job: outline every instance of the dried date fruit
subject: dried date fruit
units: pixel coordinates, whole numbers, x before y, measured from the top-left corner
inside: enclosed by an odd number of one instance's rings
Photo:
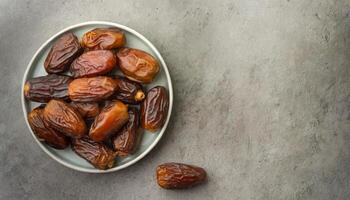
[[[67,70],[72,61],[82,52],[82,49],[77,38],[73,33],[69,32],[70,33],[66,33],[59,38],[52,46],[45,60],[44,65],[45,69],[47,73],[61,73]]]
[[[157,86],[149,90],[145,99],[142,103],[141,106],[141,127],[149,131],[154,132],[160,129],[164,124],[168,113],[169,101],[168,95],[166,89],[161,86]]]
[[[120,101],[116,100],[117,101],[110,102],[102,109],[100,113],[95,119],[95,120],[90,129],[89,136],[93,141],[100,142],[106,140],[110,136],[120,129],[126,123],[127,123],[129,117],[128,112],[128,106],[124,104]]]
[[[95,102],[90,103],[72,102],[69,104],[78,111],[83,118],[93,118],[97,116],[99,114],[100,110],[98,103],[93,103]]]
[[[159,71],[159,65],[156,59],[152,56],[146,52],[141,50],[130,48],[122,48],[122,49],[118,51],[117,56],[119,60],[120,66],[120,68],[124,75],[130,79],[141,83],[147,83],[145,84],[151,83]]]
[[[120,30],[116,28],[96,28],[84,34],[82,38],[82,46],[91,50],[108,49],[118,48],[124,46],[126,42],[126,39],[124,33]]]
[[[166,164],[159,165],[156,170],[157,181],[159,186],[166,189],[182,189],[192,187],[201,183],[205,181],[206,179],[206,173],[204,169],[196,166],[178,163],[164,163]]]
[[[106,50],[97,50],[95,51],[89,51],[85,53],[84,53],[79,57],[73,61],[70,68],[70,72],[71,72],[73,77],[75,78],[84,77],[89,77],[106,74],[107,73],[114,69],[117,63],[117,60],[115,56],[112,51]]]
[[[66,135],[70,137],[77,138],[79,138],[86,134],[87,130],[86,125],[83,119],[79,113],[75,109],[65,102],[61,100],[56,100],[54,99],[49,101],[44,109],[43,115],[44,119],[50,126],[56,130],[61,132]]]
[[[115,150],[117,151],[119,156],[126,156],[133,153],[136,149],[138,143],[139,143],[141,136],[141,132],[139,120],[139,112],[137,108],[133,107],[131,107],[128,112],[129,114],[129,119],[127,123],[116,135],[113,139],[113,143],[114,149]]]
[[[74,80],[69,84],[68,91],[69,97],[72,101],[83,102],[96,102],[107,99],[109,97],[114,93],[117,85],[116,84],[115,80],[111,78],[103,76],[97,76],[99,77],[83,78],[79,78]]]
[[[43,118],[43,114],[44,108],[42,107],[38,107],[34,109],[28,114],[28,121],[31,128],[40,141],[44,142],[50,146],[57,149],[65,149],[69,144],[69,138],[68,138],[61,133],[53,129],[48,125],[46,123],[44,119]]]
[[[103,170],[108,169],[113,167],[115,160],[116,157],[116,153],[103,144],[94,141],[85,136],[85,137],[78,139],[73,139],[72,142],[72,148],[78,155],[86,160],[90,163],[96,168]]]
[[[117,76],[116,78],[117,88],[114,97],[119,100],[123,101],[124,103],[131,104],[137,104],[141,102],[145,97],[145,95],[142,87],[140,83],[135,82],[123,77]]]
[[[52,99],[58,99],[67,100],[69,99],[68,94],[68,85],[72,80],[72,78],[68,76],[52,74],[48,75],[34,78],[29,80],[25,83],[24,90],[24,96],[29,100],[39,102],[43,102],[41,103],[47,102]]]

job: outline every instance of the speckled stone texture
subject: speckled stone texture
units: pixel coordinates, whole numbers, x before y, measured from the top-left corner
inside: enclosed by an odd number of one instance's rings
[[[0,88],[0,200],[26,199],[45,200],[77,199],[88,200],[143,199],[162,200],[166,199],[197,200],[211,199],[230,200],[347,200],[350,196],[350,0],[283,0],[159,1],[154,0],[136,1],[38,1],[1,0],[0,5]],[[145,35],[159,49],[167,63],[174,83],[175,106],[169,127],[159,145],[147,156],[135,165],[116,173],[100,175],[80,173],[67,168],[50,159],[36,144],[25,125],[20,102],[20,87],[23,74],[30,59],[43,42],[61,29],[74,24],[89,20],[105,20],[127,25]],[[199,165],[207,170],[209,178],[208,183],[192,189],[181,191],[160,190],[155,181],[155,168],[159,163],[175,161]]]

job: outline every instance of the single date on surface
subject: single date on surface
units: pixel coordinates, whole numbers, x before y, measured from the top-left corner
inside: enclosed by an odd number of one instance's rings
[[[87,132],[87,128],[85,123],[83,119],[77,110],[76,110],[67,103],[61,100],[50,100],[44,109],[43,115],[44,119],[50,126],[56,130],[61,132],[67,136],[75,138],[80,138],[86,134]]]
[[[156,175],[157,181],[159,186],[166,189],[182,189],[189,188],[204,182],[206,179],[206,173],[204,169],[196,166],[179,163],[165,163],[160,165],[159,165],[156,170]]]
[[[45,60],[44,65],[45,69],[47,73],[61,73],[66,71],[71,63],[82,51],[82,49],[77,38],[73,33],[69,32],[70,33],[66,33],[59,38],[52,46]]]
[[[141,102],[142,102],[145,97],[145,95],[142,87],[141,84],[138,83],[130,80],[126,78],[119,76],[118,75],[115,79],[117,84],[117,88],[114,97],[119,100],[125,103],[130,104],[137,104]]]
[[[85,136],[85,137],[78,139],[73,139],[72,142],[72,148],[78,155],[86,160],[90,163],[96,168],[103,170],[108,169],[113,167],[117,153],[110,149],[105,145],[94,141]]]
[[[123,32],[117,28],[96,28],[84,34],[82,38],[82,45],[83,47],[91,50],[107,49],[112,49],[121,47],[125,45],[126,41],[126,40],[125,36]]]
[[[95,119],[95,120],[90,129],[89,136],[91,139],[97,142],[101,142],[107,139],[112,135],[116,133],[123,125],[127,123],[129,117],[128,110],[128,106],[118,100],[117,100],[110,102],[102,109],[100,113]]]

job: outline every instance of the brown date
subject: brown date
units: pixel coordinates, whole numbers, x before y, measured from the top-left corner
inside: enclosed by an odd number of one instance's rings
[[[109,102],[101,111],[99,115],[95,118],[95,120],[90,129],[89,136],[93,141],[100,142],[106,140],[110,136],[120,129],[126,123],[127,123],[129,117],[128,112],[128,106],[124,104],[120,101],[116,100],[116,101]]]
[[[43,114],[44,108],[40,106],[32,110],[28,115],[28,121],[31,128],[40,141],[44,142],[50,146],[57,149],[65,149],[69,144],[69,138],[68,138],[61,133],[53,129],[48,125],[46,123],[43,118]]]
[[[123,77],[117,76],[116,78],[117,88],[114,97],[119,100],[123,101],[124,103],[131,104],[137,104],[141,102],[145,97],[145,95],[142,87],[140,83],[135,82]]]
[[[74,80],[69,84],[68,91],[69,97],[72,101],[83,102],[97,102],[106,99],[112,95],[115,91],[117,85],[116,84],[115,80],[111,78],[103,76],[97,76],[99,77],[83,78],[79,78]]]
[[[138,109],[134,107],[130,107],[128,112],[129,116],[129,118],[128,122],[116,135],[113,139],[113,143],[114,149],[115,150],[117,151],[119,156],[126,156],[133,153],[136,149],[137,143],[138,145],[140,138],[141,140],[141,132],[139,120],[139,113]]]
[[[68,85],[72,80],[72,78],[68,76],[52,74],[48,75],[34,78],[29,80],[25,83],[24,90],[24,96],[29,100],[39,102],[47,102],[52,99],[58,99],[67,100],[69,99],[68,94]]]
[[[112,51],[106,50],[97,50],[95,51],[89,51],[85,53],[84,53],[79,57],[73,61],[70,68],[70,72],[71,72],[73,77],[75,78],[82,77],[89,77],[106,74],[107,73],[114,69],[117,63],[117,60],[115,56]]]
[[[166,164],[159,165],[156,170],[157,181],[159,186],[166,189],[182,189],[192,187],[201,183],[205,181],[206,179],[206,173],[204,169],[196,166],[178,163],[164,163]]]
[[[78,111],[83,118],[87,118],[87,119],[96,117],[99,114],[100,110],[98,103],[93,103],[95,102],[90,103],[72,102],[69,104]]]
[[[82,52],[82,49],[77,38],[73,33],[69,32],[70,33],[66,33],[59,38],[52,46],[45,60],[44,65],[45,69],[47,73],[61,73],[67,70],[72,61]]]
[[[164,124],[168,113],[169,101],[168,95],[166,89],[161,86],[157,86],[149,90],[145,99],[142,103],[141,106],[141,126],[145,129],[149,131],[154,132],[160,129]]]
[[[125,76],[134,81],[147,84],[152,82],[155,76],[158,74],[159,70],[159,65],[156,59],[152,56],[146,52],[141,50],[130,48],[122,48],[122,49],[118,51],[117,56],[119,60],[121,70]]]
[[[65,102],[61,100],[56,100],[54,99],[49,101],[44,109],[43,115],[44,119],[50,126],[56,130],[61,132],[67,136],[75,138],[79,138],[85,135],[87,131],[87,128],[85,123],[82,117],[81,116],[75,109]]]
[[[83,158],[89,162],[96,168],[103,170],[113,167],[115,161],[116,155],[116,153],[103,144],[94,141],[85,136],[85,137],[77,139],[73,139],[72,142],[72,148],[79,156]]]
[[[82,38],[82,46],[91,50],[107,49],[107,50],[124,46],[126,42],[126,39],[124,33],[120,30],[116,28],[96,28],[84,34]]]

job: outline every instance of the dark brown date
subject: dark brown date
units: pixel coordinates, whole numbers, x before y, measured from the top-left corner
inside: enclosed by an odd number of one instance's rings
[[[87,136],[79,139],[73,139],[72,142],[72,148],[78,155],[86,160],[90,163],[96,168],[103,170],[113,167],[115,161],[116,155],[116,153],[103,144],[101,143],[96,142],[90,139]]]
[[[141,50],[130,48],[122,48],[122,49],[118,51],[117,56],[119,60],[120,66],[120,68],[124,75],[130,79],[141,83],[147,83],[145,84],[151,83],[159,71],[159,65],[156,59],[152,56],[146,52]]]
[[[127,123],[129,117],[128,112],[128,106],[124,104],[121,101],[117,100],[116,101],[110,102],[104,107],[100,113],[95,119],[95,120],[90,129],[89,136],[91,139],[97,142],[105,141],[107,139],[113,134],[114,134],[126,123]]]
[[[52,74],[48,75],[34,78],[26,82],[24,88],[24,96],[29,100],[39,102],[43,102],[41,103],[47,102],[52,99],[58,99],[67,100],[69,99],[68,94],[68,85],[72,80],[72,78],[68,76]]]
[[[44,108],[42,107],[38,107],[34,109],[28,114],[28,121],[31,128],[40,141],[44,142],[50,146],[57,149],[65,149],[69,144],[69,138],[68,138],[61,133],[53,129],[48,125],[45,122],[43,118],[43,114]]]
[[[123,77],[117,76],[116,78],[117,88],[114,97],[119,100],[123,101],[124,103],[131,104],[137,104],[141,102],[145,97],[145,95],[142,87],[140,83],[135,82]]]
[[[91,50],[108,49],[118,48],[124,46],[126,42],[126,39],[124,33],[120,30],[116,28],[96,28],[84,34],[82,38],[82,46]]]
[[[112,95],[115,91],[117,85],[116,84],[115,80],[111,78],[103,76],[99,76],[97,77],[85,78],[81,78],[73,80],[69,85],[68,90],[69,97],[72,101],[83,102],[97,102],[106,99]]]
[[[117,151],[119,156],[126,156],[133,153],[136,149],[136,147],[140,140],[141,136],[141,132],[139,120],[139,113],[138,109],[134,107],[130,107],[128,112],[129,116],[129,119],[127,123],[116,135],[113,139],[113,143],[114,149],[115,150]]]
[[[67,70],[72,61],[82,52],[82,49],[77,38],[74,34],[69,32],[70,33],[66,33],[59,38],[52,46],[44,63],[44,66],[47,73],[61,73]]]
[[[114,69],[117,63],[117,60],[115,56],[112,51],[106,50],[97,50],[95,51],[89,51],[85,53],[84,53],[79,57],[73,61],[70,68],[70,72],[71,72],[73,77],[75,78],[82,77],[89,77],[106,74],[107,73]]]
[[[78,111],[83,118],[87,118],[87,119],[96,117],[99,114],[100,110],[98,103],[93,103],[95,102],[90,103],[72,102],[69,104]]]
[[[159,186],[166,189],[182,189],[192,187],[201,183],[205,181],[206,179],[206,173],[204,169],[196,166],[178,163],[164,163],[166,164],[159,165],[156,170],[157,181]]]
[[[164,124],[168,113],[169,101],[168,95],[166,89],[161,86],[157,86],[149,90],[145,99],[142,103],[141,106],[141,126],[145,129],[149,131],[154,132],[160,129]]]
[[[61,100],[57,100],[53,99],[48,102],[44,110],[43,115],[45,121],[53,128],[58,131],[59,131],[67,136],[75,138],[79,138],[85,135],[87,131],[86,125],[83,119],[79,113],[75,109],[65,102]]]

